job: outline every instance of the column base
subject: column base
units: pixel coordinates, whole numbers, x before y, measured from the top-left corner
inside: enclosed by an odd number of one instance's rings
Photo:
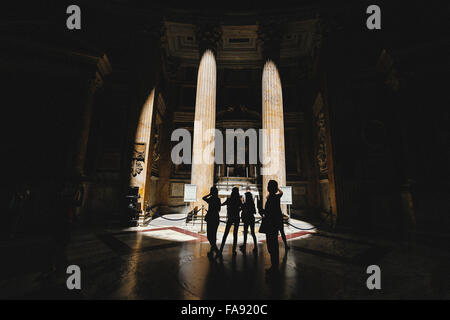
[[[144,226],[145,216],[145,212],[143,211],[142,210],[138,217],[138,226]]]

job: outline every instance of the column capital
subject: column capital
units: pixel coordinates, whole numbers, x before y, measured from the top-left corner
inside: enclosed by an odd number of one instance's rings
[[[218,47],[222,40],[222,31],[221,26],[215,23],[199,23],[194,26],[198,45],[199,49],[200,58],[206,50],[210,50],[216,55]]]
[[[258,37],[258,41],[262,48],[262,52],[264,61],[270,59],[277,63],[280,57],[280,52],[281,42],[283,27],[282,22],[270,19],[259,22],[257,33]]]

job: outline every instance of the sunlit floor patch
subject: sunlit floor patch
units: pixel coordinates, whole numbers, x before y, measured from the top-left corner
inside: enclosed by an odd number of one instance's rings
[[[201,223],[201,217],[193,221],[186,222],[184,214],[171,214],[151,220],[148,226],[131,228],[129,230],[141,232],[147,237],[166,240],[186,242],[188,241],[207,242],[206,231],[207,227],[206,222]],[[314,226],[306,222],[290,218],[289,225],[285,225],[284,230],[287,239],[297,239],[302,237],[306,237],[315,232]],[[255,223],[255,233],[258,242],[265,242],[265,234],[259,233],[260,222]],[[217,233],[217,242],[221,243],[225,228],[225,223],[220,223]],[[238,232],[238,244],[243,244],[243,227],[241,223]],[[226,244],[232,244],[233,240],[233,226],[227,236]],[[247,243],[251,245],[253,241],[249,228]],[[255,218],[258,222],[259,217]],[[221,220],[225,220],[224,216]]]
[[[186,241],[190,241],[197,240],[197,238],[180,232],[176,230],[168,229],[163,229],[159,230],[143,232],[143,235],[150,237],[167,240],[183,242]]]

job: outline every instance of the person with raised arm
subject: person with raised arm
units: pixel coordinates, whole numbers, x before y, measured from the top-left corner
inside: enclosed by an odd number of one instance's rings
[[[217,231],[219,223],[219,214],[221,206],[221,202],[218,196],[218,191],[217,187],[213,186],[210,189],[210,193],[202,198],[202,200],[208,203],[208,208],[207,213],[205,217],[205,221],[207,222],[207,238],[210,244],[211,248],[208,255],[212,255],[214,251],[217,252],[219,251],[216,244],[217,238]]]
[[[271,273],[278,272],[279,258],[278,233],[282,227],[282,214],[280,200],[283,193],[279,188],[276,180],[270,180],[267,187],[269,194],[266,200],[265,208],[260,207],[260,212],[263,216],[263,220],[259,231],[266,234],[266,239],[267,247],[271,260],[271,267],[265,271]]]

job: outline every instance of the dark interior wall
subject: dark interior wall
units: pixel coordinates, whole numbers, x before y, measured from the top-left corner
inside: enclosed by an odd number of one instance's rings
[[[362,7],[345,6],[341,15],[325,14],[324,42],[321,54],[321,84],[330,110],[332,139],[334,151],[339,226],[365,232],[388,232],[399,235],[410,232],[423,231],[432,224],[442,232],[448,232],[448,178],[448,167],[435,166],[442,161],[448,163],[448,136],[448,126],[441,125],[448,117],[448,111],[441,106],[448,100],[442,89],[448,69],[448,61],[440,53],[449,49],[442,40],[444,35],[442,16],[437,17],[441,24],[438,29],[429,5],[424,5],[423,15],[418,18],[417,6],[401,6],[384,4],[383,29],[375,32],[365,29],[358,14]],[[379,63],[384,59],[383,50],[391,55],[392,63],[388,69],[380,70]],[[444,3],[442,9],[449,8]],[[434,21],[427,25],[428,19]]]
[[[45,219],[54,204],[56,191],[62,182],[72,158],[73,147],[77,134],[76,122],[78,107],[82,102],[84,86],[80,79],[48,73],[14,70],[1,73],[1,82],[3,86],[2,95],[4,99],[2,121],[2,174],[2,214],[9,215],[7,208],[14,192],[26,186],[32,190],[29,208],[29,224],[34,225],[45,224]]]
[[[411,190],[416,216],[417,231],[425,231],[432,227],[436,232],[443,233],[447,232],[450,225],[449,217],[450,209],[450,190],[449,181],[450,171],[447,165],[450,161],[449,149],[449,111],[447,106],[449,101],[445,87],[445,75],[443,69],[436,69],[434,73],[419,73],[411,79],[409,93],[403,98],[407,99],[410,110],[405,112],[406,121],[403,139],[407,151],[407,171],[408,177],[411,181]]]
[[[82,9],[82,30],[69,31],[65,26],[67,16],[66,7],[71,3],[63,1],[45,1],[38,3],[9,3],[2,12],[2,52],[0,56],[5,109],[2,142],[4,164],[2,184],[2,211],[5,215],[12,214],[7,209],[13,193],[27,185],[32,189],[32,215],[40,215],[43,210],[40,205],[52,206],[60,183],[70,176],[76,152],[76,144],[81,128],[81,119],[86,102],[90,81],[98,70],[93,60],[107,55],[115,72],[111,77],[103,77],[102,82],[95,90],[84,171],[85,197],[82,208],[88,221],[102,219],[107,211],[118,211],[129,179],[129,167],[138,117],[143,104],[149,93],[158,81],[160,67],[159,56],[159,40],[149,31],[140,15],[135,16],[127,10],[120,10],[114,5],[99,7],[97,3],[80,2]]]

